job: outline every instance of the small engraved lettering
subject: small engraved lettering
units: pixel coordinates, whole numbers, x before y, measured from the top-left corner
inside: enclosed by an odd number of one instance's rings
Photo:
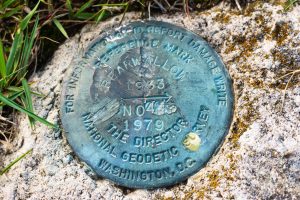
[[[187,168],[190,168],[194,166],[196,162],[197,161],[189,157],[188,157],[182,162],[177,162],[175,165],[177,169],[180,173],[184,172],[184,171],[189,169]]]
[[[175,157],[179,156],[179,152],[177,148],[178,147],[172,146],[171,148],[157,152],[143,154],[139,153],[130,153],[126,151],[124,151],[121,155],[122,160],[127,162],[134,163],[143,164],[147,164],[156,163],[165,162]]]
[[[224,79],[222,75],[219,76],[214,78],[215,85],[217,90],[217,94],[218,104],[220,106],[226,106],[227,104],[227,100],[226,87]]]
[[[142,26],[138,26],[133,28],[133,29],[134,34],[136,34],[144,32],[156,34],[167,36],[172,38],[177,39],[181,41],[183,41],[183,40],[186,36],[183,32],[162,26],[154,26],[150,25],[146,27]]]
[[[77,68],[76,66],[71,74],[70,79],[69,79],[67,84],[69,88],[76,88],[78,82],[81,74],[82,70],[81,66],[77,66]]]
[[[115,150],[115,146],[111,144],[108,140],[103,137],[103,136],[94,125],[94,122],[90,119],[92,119],[92,117],[91,113],[87,113],[81,116],[85,127],[89,134],[92,139],[97,145],[99,147],[110,154],[112,157],[116,157]]]
[[[74,112],[74,95],[65,95],[65,111],[66,113],[70,113]]]
[[[117,139],[121,142],[123,143],[127,143],[128,137],[129,139],[129,133],[124,130],[117,129],[119,128],[112,122],[109,126],[107,130],[108,133],[112,135],[111,136]]]
[[[156,115],[163,115],[167,114],[169,115],[176,112],[177,108],[175,104],[168,101],[173,97],[169,95],[163,95],[161,96],[155,96],[141,97],[123,98],[124,101],[126,101],[120,110],[121,112],[123,117],[128,116],[132,116],[132,113],[133,114],[138,117],[143,117],[146,113],[150,113]],[[136,103],[127,105],[129,104],[126,103],[132,103],[129,101],[134,101],[138,99],[142,100],[145,102],[141,104]]]
[[[173,44],[167,43],[164,45],[164,49],[171,53],[172,53],[178,58],[182,60],[186,63],[188,64],[189,63],[193,60],[195,59],[187,52],[186,53],[184,49],[183,49],[178,46],[177,46]]]
[[[209,116],[209,110],[206,106],[202,105],[201,104],[199,113],[197,119],[197,120],[192,129],[195,132],[200,133],[204,131],[207,125],[208,120]]]
[[[118,166],[114,165],[110,163],[104,159],[100,159],[99,163],[98,164],[98,168],[109,174],[111,174],[119,178],[128,180],[133,181],[142,181],[144,182],[149,181],[153,181],[157,180],[170,178],[174,176],[176,174],[169,168],[171,167],[167,167],[159,169],[148,170],[142,171],[138,171],[132,170]]]
[[[175,138],[178,134],[179,135],[182,130],[188,126],[188,122],[184,119],[182,118],[180,118],[176,120],[178,121],[169,127],[169,128],[162,132],[158,134],[156,134],[152,136],[141,137],[139,136],[134,137],[133,142],[134,146],[137,147],[153,147],[158,146],[169,141],[171,138]]]

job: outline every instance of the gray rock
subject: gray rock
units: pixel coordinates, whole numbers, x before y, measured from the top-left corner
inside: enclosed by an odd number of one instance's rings
[[[193,13],[188,18],[185,14],[163,15],[155,16],[154,19],[170,22],[189,29],[195,32],[207,40],[217,51],[223,59],[234,82],[235,102],[235,113],[231,129],[220,150],[206,166],[186,182],[173,187],[153,190],[128,190],[117,186],[111,182],[100,178],[96,179],[86,171],[86,167],[75,156],[74,160],[68,157],[72,151],[65,138],[57,134],[43,125],[37,124],[35,131],[30,128],[27,117],[20,114],[19,125],[20,129],[17,140],[24,138],[24,143],[18,152],[2,157],[5,164],[32,147],[34,152],[15,165],[5,176],[0,176],[0,199],[158,199],[156,198],[209,199],[231,198],[238,199],[300,199],[300,99],[299,74],[295,76],[286,92],[284,103],[283,102],[284,88],[290,76],[275,81],[281,76],[300,67],[300,5],[296,6],[290,12],[283,12],[282,6],[259,2],[250,4],[243,14],[229,8],[225,3],[203,12]],[[68,40],[58,49],[53,58],[47,65],[44,71],[34,75],[31,79],[35,90],[46,95],[46,99],[34,98],[35,110],[50,121],[59,122],[59,101],[62,86],[61,82],[71,60],[96,37],[108,28],[117,26],[120,15],[98,25],[84,27],[80,33]],[[140,19],[140,13],[127,13],[124,22]]]

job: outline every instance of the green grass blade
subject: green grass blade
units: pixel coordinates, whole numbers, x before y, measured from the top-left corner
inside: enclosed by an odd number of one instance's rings
[[[16,92],[20,92],[22,91],[23,93],[24,89],[23,86],[18,87],[12,86],[10,86],[5,89],[9,92],[14,92],[12,93]],[[31,93],[32,94],[42,98],[46,97],[44,96],[46,95],[32,91],[30,91]]]
[[[22,6],[18,6],[14,8],[7,12],[3,15],[0,15],[0,19],[3,18],[8,18],[14,15],[22,10]]]
[[[125,15],[129,7],[129,3],[126,3],[126,4],[122,17],[120,21],[120,26],[123,21],[125,17]]]
[[[33,9],[33,10],[30,11],[27,15],[21,22],[19,25],[19,28],[23,31],[27,26],[30,20],[34,14],[35,14],[38,7],[40,3],[40,0]]]
[[[1,39],[0,40],[0,72],[1,78],[5,78],[7,74],[6,71],[5,57],[3,49],[3,45]]]
[[[25,110],[26,108],[29,112],[28,106],[29,108],[28,103],[28,102],[25,95],[26,94],[22,95],[21,95],[19,99],[20,100],[21,100],[23,106],[24,104]],[[30,127],[33,128],[34,126],[34,119],[29,116],[27,116],[29,120],[30,124]]]
[[[16,92],[20,92],[22,91],[23,93],[24,89],[23,86],[18,87],[12,86],[10,86],[5,89],[9,92],[14,92],[12,93]],[[30,91],[31,93],[32,94],[42,98],[46,97],[44,96],[46,95],[32,91]]]
[[[35,22],[35,23],[32,30],[31,29],[31,34],[29,42],[29,47],[28,52],[30,53],[27,53],[25,63],[28,64],[28,60],[33,46],[35,40],[37,36],[38,27],[39,23],[39,16],[37,16]]]
[[[11,93],[10,91],[8,98],[13,101],[14,100],[19,97],[25,92],[23,91],[18,91],[20,92],[15,92]],[[0,106],[4,106],[6,105],[2,102],[0,102]]]
[[[28,34],[25,35],[24,44],[23,46],[21,66],[23,66],[23,68],[18,75],[18,79],[21,79],[27,71],[27,69],[30,63],[29,64],[29,59],[32,51],[33,45],[37,36],[38,24],[39,20],[39,16],[37,16],[35,22],[35,23],[31,31],[31,34],[29,38]]]
[[[53,21],[56,26],[64,36],[68,39],[69,38],[67,33],[60,22],[56,19],[54,17]]]
[[[25,58],[27,54],[28,51],[30,54],[29,43],[29,37],[27,32],[24,36],[23,43],[23,45],[21,49],[22,50],[21,53],[22,53],[20,62],[20,66],[26,67],[25,62]]]
[[[5,9],[17,0],[6,0],[3,4],[3,9]]]
[[[88,20],[93,18],[95,14],[94,13],[84,12],[82,13],[81,13],[78,15],[75,16],[79,19]]]
[[[285,5],[284,10],[287,11],[294,6],[294,4],[299,0],[287,0],[285,3]]]
[[[95,0],[89,0],[89,1],[82,5],[78,11],[77,11],[75,15],[77,18],[79,14],[80,14],[92,5],[92,2]]]
[[[98,23],[102,20],[103,20],[106,14],[106,10],[104,9],[102,9],[99,14],[96,18],[96,23]]]
[[[33,113],[34,113],[33,105],[32,102],[31,93],[28,83],[24,78],[22,81],[22,85],[24,90],[25,96],[25,105],[27,106],[25,106],[27,110]],[[29,119],[32,125],[34,124],[34,118],[29,117]]]
[[[97,4],[93,6],[96,7],[100,7],[98,6],[104,7],[102,6],[113,7],[123,7],[127,6],[128,3],[108,3],[104,4]]]
[[[29,86],[27,81],[25,80],[27,79],[23,79],[22,81],[22,85],[24,90],[28,105],[28,108],[27,109],[31,112],[33,112],[33,108],[31,94]]]
[[[19,105],[7,98],[0,93],[0,101],[1,101],[7,105],[19,111],[24,113],[33,118],[37,121],[38,121],[48,126],[54,128],[58,128],[55,125],[42,118],[31,112],[25,109]]]
[[[23,91],[23,87],[9,86],[5,89],[8,91],[14,92],[18,92]]]
[[[14,38],[12,46],[10,50],[10,52],[6,65],[6,71],[8,76],[12,71],[13,67],[13,64],[15,60],[15,58],[17,51],[17,50],[20,45],[21,42],[22,44],[22,39],[21,41],[22,36],[20,31],[17,31]]]
[[[13,101],[13,100],[17,98],[24,93],[24,91],[20,91],[18,92],[17,92],[9,96],[8,98]]]
[[[72,17],[74,13],[73,10],[71,2],[71,0],[66,0],[66,5],[65,3],[67,10],[68,8],[69,15]]]
[[[21,62],[22,54],[24,47],[23,42],[24,44],[26,37],[24,40],[24,36],[22,32],[20,37],[18,46],[17,46],[15,55],[12,68],[12,72],[13,72],[19,69],[21,65],[22,66],[23,66]],[[14,79],[17,77],[11,77]],[[8,81],[12,81],[14,80],[10,80]],[[20,71],[22,71],[21,69]]]
[[[0,93],[2,89],[1,88],[5,88],[4,87],[6,84],[3,78],[2,80],[1,78],[0,82]],[[1,110],[0,109],[0,111],[1,111]]]
[[[13,72],[9,74],[7,74],[6,79],[8,80],[12,80],[17,73],[19,73],[19,71],[20,71],[25,67],[22,67]],[[3,77],[1,80],[0,78],[0,81],[3,81]]]
[[[29,150],[13,161],[2,170],[0,172],[0,176],[7,172],[7,170],[8,172],[10,168],[23,158],[28,154],[33,151],[32,150],[31,148],[30,150]]]

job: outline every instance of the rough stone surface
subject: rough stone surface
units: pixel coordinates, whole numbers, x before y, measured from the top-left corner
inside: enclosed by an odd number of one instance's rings
[[[226,5],[222,4],[204,12],[192,13],[189,18],[183,14],[154,16],[155,19],[170,22],[189,29],[195,32],[207,40],[217,51],[221,56],[234,82],[235,96],[235,114],[230,131],[220,150],[206,166],[187,181],[174,187],[152,190],[134,190],[119,187],[107,180],[99,178],[83,163],[79,161],[72,151],[61,131],[54,132],[39,123],[33,131],[29,126],[27,116],[19,115],[19,132],[15,142],[20,148],[14,153],[0,157],[5,165],[28,149],[33,148],[33,152],[15,166],[5,175],[0,177],[0,199],[174,199],[221,199],[300,199],[300,97],[299,74],[295,74],[286,91],[284,100],[284,89],[290,75],[275,81],[283,75],[300,68],[300,6],[296,6],[290,11],[284,13],[281,5],[273,5],[266,3],[251,3],[242,14]],[[50,121],[60,123],[59,114],[60,96],[64,74],[73,56],[77,55],[80,50],[88,45],[90,41],[108,28],[117,25],[122,17],[118,16],[96,26],[86,26],[79,34],[67,41],[58,49],[53,58],[47,65],[43,71],[39,72],[32,77],[33,87],[37,91],[46,95],[46,98],[34,98],[36,112]],[[124,22],[140,19],[140,14],[128,13]]]

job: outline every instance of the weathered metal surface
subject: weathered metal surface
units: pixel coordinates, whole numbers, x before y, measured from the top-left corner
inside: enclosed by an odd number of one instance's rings
[[[98,175],[108,178],[121,185],[136,188],[152,188],[172,185],[184,180],[202,168],[218,148],[228,131],[230,125],[233,109],[233,95],[230,79],[224,66],[218,55],[205,41],[195,34],[182,28],[167,23],[154,21],[134,22],[102,35],[89,46],[82,57],[74,59],[64,84],[64,91],[62,95],[61,112],[62,122],[68,141],[78,156],[90,166]]]

